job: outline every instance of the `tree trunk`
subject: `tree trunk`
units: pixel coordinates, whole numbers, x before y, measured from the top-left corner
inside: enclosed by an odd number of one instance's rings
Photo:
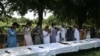
[[[43,44],[43,40],[42,37],[43,37],[42,33],[43,35],[42,31],[42,27],[43,15],[43,10],[40,6],[40,8],[38,8],[38,14],[39,18],[38,16],[38,22],[40,26],[40,30],[41,36],[41,41]]]
[[[42,28],[43,15],[43,10],[44,9],[40,8],[38,10],[38,14],[39,18],[38,16],[38,22]]]
[[[80,30],[82,28],[82,24],[83,24],[82,20],[79,20],[78,18],[78,23],[77,23],[79,27]]]
[[[78,17],[78,22],[77,23],[79,27],[79,29],[82,29],[82,25],[86,20],[86,18],[84,17]]]
[[[3,14],[5,9],[3,4],[0,2],[1,11],[0,15],[2,15]]]

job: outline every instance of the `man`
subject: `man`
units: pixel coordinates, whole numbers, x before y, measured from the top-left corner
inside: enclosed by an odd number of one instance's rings
[[[67,40],[68,41],[73,41],[75,39],[74,36],[72,27],[68,27],[70,28],[68,29],[66,34]]]
[[[7,33],[7,42],[8,48],[11,47],[17,47],[17,43],[16,34],[16,28],[19,27],[19,24],[15,22],[14,22],[10,28],[8,28]]]
[[[26,46],[31,45],[33,45],[33,43],[31,35],[31,24],[32,26],[31,22],[27,22],[27,23],[23,29],[24,37]]]
[[[51,40],[50,38],[51,43],[56,43],[56,33],[57,35],[56,30],[54,26],[56,25],[53,23],[52,22],[51,29]]]
[[[67,30],[66,29],[63,24],[61,27],[61,39],[62,41],[66,41],[66,35],[65,35]]]
[[[96,33],[95,28],[92,27],[90,30],[90,37],[92,38],[96,38]]]
[[[43,42],[43,37],[42,28],[41,28],[39,23],[37,23],[37,26],[33,29],[31,33],[34,44],[38,45],[36,44],[42,44]]]
[[[45,26],[44,30],[43,31],[43,44],[49,44],[50,42],[50,38],[51,32],[49,28],[49,26]]]
[[[74,33],[74,39],[75,37],[76,41],[79,41],[80,40],[79,29],[78,31],[78,26],[75,26]]]

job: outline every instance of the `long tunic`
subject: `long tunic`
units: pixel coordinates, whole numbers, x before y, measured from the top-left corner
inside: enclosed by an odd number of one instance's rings
[[[30,28],[24,27],[24,31],[23,29],[24,33],[24,36],[26,45],[33,45],[33,42],[31,36]]]
[[[82,30],[78,33],[80,33],[80,40],[83,40],[84,38],[84,32]]]
[[[51,28],[51,40],[50,38],[51,43],[55,43],[56,41],[56,29],[55,28]]]
[[[70,29],[68,29],[66,35],[67,41],[73,41],[74,39],[73,31]]]
[[[66,29],[65,28],[61,28],[61,38],[63,38],[63,41],[66,41],[66,36],[65,38],[66,34],[65,36],[66,32]]]
[[[95,29],[92,28],[90,31],[90,37],[92,38],[96,38],[96,33]]]
[[[56,40],[57,43],[60,42],[60,35],[61,31],[59,31],[61,30],[57,31]]]
[[[76,41],[79,41],[80,39],[80,37],[78,29],[75,28],[74,35],[74,39],[75,37]]]
[[[11,47],[17,47],[17,43],[16,34],[16,30],[12,28],[8,28],[7,33],[7,42],[8,48]]]
[[[31,33],[33,41],[35,45],[40,44],[42,44],[42,32],[41,34],[40,30],[43,31],[39,28],[37,27],[33,29]]]
[[[49,33],[45,31],[43,31],[43,43],[45,44],[49,44],[50,42],[50,33]]]
[[[88,31],[86,35],[86,39],[90,39],[91,38],[90,35],[90,31]]]
[[[83,33],[83,39],[86,39],[86,34],[87,36],[86,30],[83,31],[84,35]]]

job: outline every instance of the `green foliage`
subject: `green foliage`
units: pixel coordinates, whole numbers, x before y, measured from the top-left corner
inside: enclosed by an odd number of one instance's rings
[[[50,24],[55,23],[59,25],[60,25],[64,23],[68,23],[67,22],[63,22],[60,20],[56,18],[58,17],[53,16],[49,16],[48,19],[43,20],[43,24],[52,25]]]
[[[10,9],[8,10],[12,11],[16,11],[21,15],[23,16],[24,15],[28,12],[26,11],[31,11],[29,12],[34,11],[36,15],[37,12],[39,17],[38,18],[39,20],[37,21],[41,24],[39,25],[42,25],[43,16],[43,12],[47,13],[46,12],[45,8],[46,9],[50,9],[52,5],[53,0],[27,0],[29,1],[25,0],[8,0],[7,2],[10,7]]]
[[[71,20],[77,21],[74,23],[76,23],[81,27],[83,23],[87,21],[87,20],[91,20],[92,18],[92,21],[91,22],[97,26],[99,29],[100,23],[99,25],[100,21],[99,23],[100,19],[99,20],[100,16],[100,8],[99,4],[100,6],[100,1],[98,0],[28,0],[28,3],[27,0],[8,0],[4,3],[1,3],[3,0],[0,0],[0,5],[1,10],[0,10],[2,14],[4,14],[6,17],[7,15],[10,16],[12,12],[16,11],[22,16],[26,14],[28,10],[29,11],[31,12],[33,11],[35,12],[34,15],[37,13],[39,17],[38,16],[38,20],[35,21],[35,23],[38,22],[42,25],[43,15],[43,11],[46,15],[46,10],[50,10],[53,11],[54,15],[54,19],[57,19],[58,22],[59,20],[59,23],[66,22],[68,22],[71,26],[72,22]],[[51,22],[48,22],[51,21],[55,22],[57,21],[52,19],[51,18],[47,23],[46,21],[48,20],[44,20],[43,25],[45,21],[46,23],[51,24]],[[26,22],[26,20],[24,21],[24,20],[22,21],[23,23]],[[3,20],[1,20],[0,18],[1,21],[5,21]],[[20,21],[21,20],[17,21],[20,22]],[[23,17],[22,19],[24,19]],[[89,23],[90,25],[90,22]]]
[[[55,4],[55,7],[52,7],[55,9],[53,9],[55,16],[59,17],[57,18],[63,21],[70,19],[76,19],[78,25],[81,26],[82,26],[83,23],[87,21],[87,19],[93,19],[95,23],[95,24],[99,25],[98,24],[100,20],[99,21],[100,15],[100,9],[99,4],[100,6],[100,1],[98,0],[57,0]]]
[[[4,10],[4,5],[3,2],[2,4],[3,0],[0,0],[0,16],[3,14]]]

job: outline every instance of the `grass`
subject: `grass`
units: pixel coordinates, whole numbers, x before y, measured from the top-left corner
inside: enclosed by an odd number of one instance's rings
[[[100,56],[100,48],[97,48],[95,49],[83,50],[77,52],[69,53],[59,54],[56,56]]]

